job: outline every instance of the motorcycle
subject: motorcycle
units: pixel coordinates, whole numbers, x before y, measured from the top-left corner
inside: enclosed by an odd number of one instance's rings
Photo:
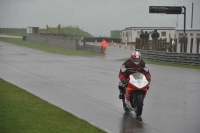
[[[146,78],[144,74],[140,72],[136,71],[135,72],[129,76],[129,77],[127,85],[125,85],[125,89],[124,98],[122,98],[123,106],[124,111],[127,112],[134,111],[137,117],[142,115],[143,107],[143,103],[145,96],[146,96],[149,85],[149,83]]]

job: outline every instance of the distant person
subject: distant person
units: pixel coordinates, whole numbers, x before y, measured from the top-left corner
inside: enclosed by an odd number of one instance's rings
[[[146,30],[144,34],[145,36],[145,38],[149,39],[149,34]]]
[[[144,34],[145,38],[145,44],[144,48],[147,49],[148,49],[148,46],[149,34],[146,30]]]
[[[154,29],[154,30],[151,37],[154,39],[161,37],[160,36],[160,35],[157,31],[157,29]]]
[[[106,53],[107,43],[105,39],[103,39],[102,42],[102,53],[106,54],[104,53]]]
[[[153,41],[152,48],[154,50],[158,50],[158,46],[157,41],[153,40],[156,39],[157,39],[161,36],[160,35],[157,31],[157,29],[154,29],[154,30],[151,36]]]
[[[176,44],[174,40],[172,40],[172,52],[176,52]]]
[[[140,35],[140,39],[146,38],[145,37],[145,35],[142,29],[141,31]]]

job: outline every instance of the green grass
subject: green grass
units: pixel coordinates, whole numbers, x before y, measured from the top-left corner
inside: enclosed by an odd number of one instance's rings
[[[49,29],[49,33],[56,34],[68,34],[75,37],[78,37],[82,36],[87,37],[91,37],[93,36],[89,33],[78,28],[70,27],[64,27],[59,30],[57,28],[51,27]],[[27,31],[26,28],[0,28],[0,34],[10,35],[15,36],[25,36]],[[39,32],[46,33],[47,33],[47,29],[39,29]]]
[[[78,28],[70,27],[64,27],[60,29],[60,31],[56,28],[49,28],[49,33],[58,34],[68,34],[74,36],[81,36],[88,37],[92,37],[92,35],[87,32],[84,31]],[[47,33],[47,31],[48,30],[44,29],[39,30],[44,33]]]
[[[49,103],[31,94],[26,91],[21,89],[16,86],[9,83],[1,79],[0,80],[0,106],[1,104],[0,111],[0,132],[3,133],[105,133],[104,131],[98,128],[93,126],[87,122]]]
[[[3,34],[15,36],[25,36],[26,34],[26,29],[24,28],[0,28],[0,34]]]
[[[89,57],[94,56],[102,56],[102,54],[95,53],[90,51],[80,50],[75,50],[62,48],[48,45],[44,44],[37,43],[33,42],[23,41],[22,39],[18,38],[6,38],[0,37],[0,41],[6,42],[14,44],[21,46],[27,47],[48,52],[56,54],[68,55],[73,56],[85,56]]]
[[[171,66],[184,68],[199,69],[200,69],[200,66],[187,64],[183,64],[170,62],[156,61],[144,59],[144,61],[148,64],[162,65],[165,66]],[[119,60],[124,61],[128,59],[129,58],[126,58],[122,59]]]

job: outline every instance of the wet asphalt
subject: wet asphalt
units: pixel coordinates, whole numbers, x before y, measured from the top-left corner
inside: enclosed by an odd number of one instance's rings
[[[112,46],[108,47],[106,54],[100,57],[66,56],[53,54],[2,42],[0,42],[0,78],[12,83],[33,94],[69,112],[110,133],[200,133],[200,101],[200,70],[148,64],[152,77],[150,88],[144,101],[143,113],[141,117],[136,117],[134,113],[135,112],[125,113],[122,106],[122,102],[118,98],[119,93],[117,87],[119,81],[118,77],[119,68],[123,62],[116,59],[129,57],[132,51],[129,46],[127,49]]]

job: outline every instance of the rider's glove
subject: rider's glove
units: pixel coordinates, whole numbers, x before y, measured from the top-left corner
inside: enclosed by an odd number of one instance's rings
[[[124,91],[124,90],[127,85],[127,81],[126,80],[122,80],[120,81],[118,86],[119,90]]]
[[[121,82],[125,87],[127,85],[127,81],[126,80],[122,80]]]

